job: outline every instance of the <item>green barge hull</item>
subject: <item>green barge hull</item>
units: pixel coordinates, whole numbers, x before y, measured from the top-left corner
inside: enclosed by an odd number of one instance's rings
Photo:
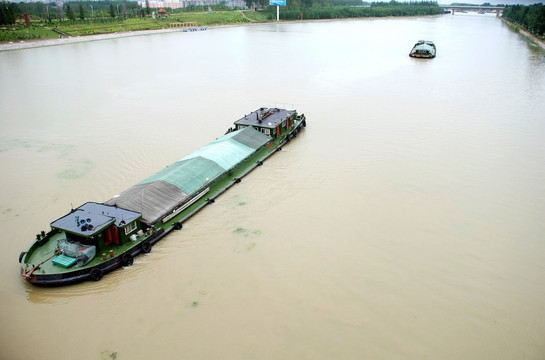
[[[22,277],[29,283],[41,286],[60,286],[91,280],[98,281],[107,273],[122,266],[131,266],[136,255],[151,252],[152,246],[172,231],[182,229],[184,222],[206,206],[213,203],[217,197],[234,185],[295,137],[306,125],[306,117],[293,110],[273,108],[260,108],[234,122],[234,126],[228,129],[225,135],[171,165],[103,203],[87,202],[51,223],[51,231],[38,234],[33,244],[19,256]]]

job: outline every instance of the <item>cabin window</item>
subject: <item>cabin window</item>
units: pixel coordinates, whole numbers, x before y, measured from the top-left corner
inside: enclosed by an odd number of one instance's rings
[[[269,135],[270,135],[270,129],[263,128],[261,129],[262,133]]]
[[[137,225],[136,227],[136,222],[133,222],[131,223],[125,227],[125,235],[127,235],[136,229]]]

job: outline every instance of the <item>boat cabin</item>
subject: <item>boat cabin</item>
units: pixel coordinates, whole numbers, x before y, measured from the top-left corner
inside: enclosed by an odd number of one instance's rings
[[[88,202],[73,210],[68,214],[61,218],[51,223],[51,228],[64,232],[68,240],[80,242],[82,244],[95,246],[100,251],[110,245],[120,245],[125,243],[130,240],[131,235],[136,234],[141,228],[140,220],[141,214],[114,206],[96,203],[92,202]]]
[[[296,112],[293,110],[287,110],[275,108],[261,108],[238,120],[235,123],[235,130],[239,130],[250,125],[261,132],[274,138],[280,136],[286,132],[292,124],[296,117]]]

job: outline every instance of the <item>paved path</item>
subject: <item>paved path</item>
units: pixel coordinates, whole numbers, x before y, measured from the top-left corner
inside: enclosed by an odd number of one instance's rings
[[[244,12],[245,11],[240,10],[240,14],[247,20],[251,22],[255,22],[255,20],[248,18]]]
[[[58,45],[93,41],[97,41],[118,38],[126,37],[148,35],[180,31],[184,31],[181,27],[174,29],[151,30],[139,31],[123,32],[117,33],[81,36],[77,36],[64,38],[60,38],[39,40],[23,41],[7,43],[0,43],[0,51],[4,51],[24,49]]]

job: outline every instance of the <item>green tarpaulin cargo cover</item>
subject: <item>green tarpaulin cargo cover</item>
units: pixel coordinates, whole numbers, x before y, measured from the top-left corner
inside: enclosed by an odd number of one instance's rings
[[[233,168],[238,164],[264,146],[271,140],[270,136],[263,134],[250,126],[243,129],[232,132],[212,142],[200,149],[169,166],[109,200],[104,204],[115,205],[121,208],[141,213],[143,222],[152,225],[178,207],[212,182]]]

